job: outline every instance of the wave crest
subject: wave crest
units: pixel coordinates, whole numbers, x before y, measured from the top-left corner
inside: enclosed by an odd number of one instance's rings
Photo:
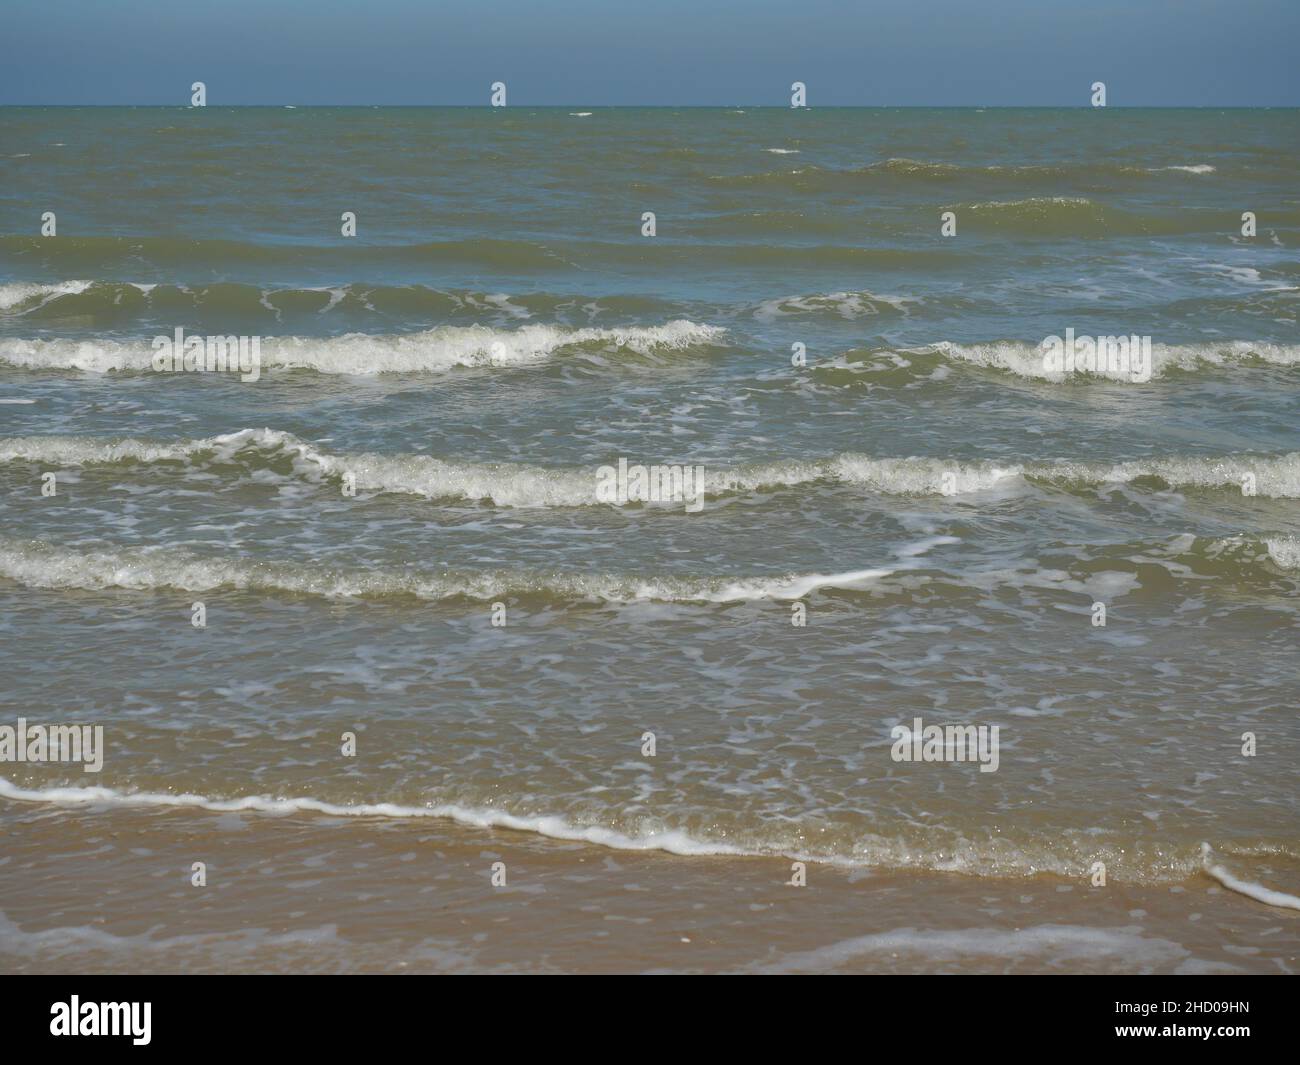
[[[618,816],[601,825],[561,814],[517,814],[506,809],[455,802],[335,802],[311,796],[249,795],[227,798],[185,792],[128,790],[99,786],[24,787],[0,776],[0,799],[71,806],[98,806],[200,810],[216,813],[250,812],[276,816],[315,815],[392,820],[442,819],[473,828],[524,831],[555,839],[588,843],[617,850],[665,852],[683,856],[742,856],[777,857],[851,868],[923,869],[975,876],[1026,878],[1046,874],[1076,877],[1100,856],[1116,876],[1139,883],[1179,883],[1203,871],[1231,889],[1274,906],[1297,908],[1299,899],[1238,878],[1210,859],[1210,847],[1135,846],[1117,841],[1099,842],[1095,836],[1066,833],[1063,838],[1041,840],[997,838],[976,841],[946,832],[927,845],[865,832],[830,847],[810,849],[797,825],[734,834],[732,839],[652,821],[626,825]],[[1235,855],[1245,858],[1276,852],[1276,847],[1259,843],[1227,847]]]
[[[120,463],[237,463],[258,471],[287,461],[289,474],[307,479],[338,478],[350,472],[359,490],[488,503],[504,507],[569,507],[611,505],[597,497],[597,467],[545,467],[508,463],[483,463],[408,454],[334,453],[282,430],[261,428],[172,443],[136,439],[104,440],[74,436],[35,436],[0,438],[0,462],[22,461],[84,466]],[[727,469],[705,469],[705,496],[793,488],[821,482],[854,486],[889,495],[964,495],[1027,480],[1067,487],[1099,487],[1151,479],[1173,488],[1240,489],[1246,475],[1253,477],[1257,495],[1273,498],[1300,498],[1300,452],[1278,455],[1170,456],[1111,463],[1063,461],[999,461],[922,457],[876,457],[849,452],[823,458],[750,463]]]
[[[410,597],[431,601],[462,599],[492,601],[508,597],[538,597],[568,602],[597,601],[621,603],[640,601],[729,603],[765,599],[794,600],[822,588],[855,588],[893,571],[875,568],[835,574],[793,574],[744,578],[720,577],[642,577],[634,575],[513,571],[457,572],[448,570],[424,572],[376,568],[347,570],[327,565],[242,558],[207,558],[176,547],[79,551],[31,541],[0,541],[0,577],[34,588],[96,591],[111,589],[203,592],[221,588],[333,598],[378,598]]]
[[[481,326],[442,326],[413,334],[389,335],[355,333],[334,337],[267,337],[261,343],[262,366],[286,370],[308,370],[324,374],[359,375],[442,372],[457,367],[502,367],[542,362],[563,349],[612,349],[648,355],[717,343],[726,331],[719,327],[678,319],[661,325],[614,328],[573,328],[540,324],[504,329]],[[153,349],[151,341],[85,341],[56,339],[0,339],[0,363],[18,369],[43,371],[150,372]]]
[[[1045,368],[1042,345],[1024,341],[1003,340],[967,345],[944,341],[929,345],[899,350],[852,351],[814,367],[814,373],[834,383],[852,383],[853,377],[844,378],[844,373],[891,374],[897,383],[908,383],[924,377],[933,377],[935,369],[945,364],[1008,372],[1027,379],[1056,383],[1104,380],[1137,385],[1132,371],[1103,369],[1071,373]],[[1152,343],[1151,348],[1151,380],[1208,369],[1219,370],[1252,366],[1292,368],[1300,365],[1300,344],[1240,341],[1178,345]],[[892,383],[888,378],[879,378],[881,384]]]

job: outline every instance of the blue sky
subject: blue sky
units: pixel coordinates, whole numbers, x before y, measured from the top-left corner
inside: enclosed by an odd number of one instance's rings
[[[1,0],[0,104],[186,104],[193,80],[207,83],[209,104],[485,104],[492,81],[505,80],[511,104],[660,105],[787,105],[791,81],[807,82],[810,105],[1087,105],[1091,82],[1105,81],[1110,106],[1300,106],[1300,0],[709,0],[178,0]]]

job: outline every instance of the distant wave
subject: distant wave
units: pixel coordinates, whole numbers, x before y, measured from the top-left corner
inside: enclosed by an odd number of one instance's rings
[[[151,321],[183,324],[212,321],[236,323],[274,330],[277,324],[294,317],[323,316],[331,322],[404,321],[412,317],[441,319],[448,324],[505,324],[537,318],[549,321],[573,314],[583,326],[596,314],[644,321],[680,315],[681,304],[644,295],[528,292],[522,294],[434,288],[419,284],[391,285],[348,282],[311,286],[265,286],[236,282],[181,284],[99,280],[50,283],[0,282],[0,317],[41,323],[71,318],[93,318],[97,323],[146,318]]]
[[[896,157],[852,167],[830,167],[803,165],[790,169],[751,173],[711,175],[710,180],[718,185],[739,187],[768,186],[813,189],[848,189],[867,186],[923,187],[927,185],[955,185],[1016,188],[1050,187],[1072,182],[1086,188],[1118,183],[1148,183],[1161,180],[1187,180],[1215,173],[1217,168],[1209,164],[1195,163],[1160,166],[1131,165],[1092,161],[1079,163],[991,165],[920,160]]]
[[[717,343],[724,333],[722,328],[678,319],[659,326],[629,326],[621,328],[576,328],[539,324],[510,329],[481,326],[442,326],[416,333],[388,335],[356,333],[333,337],[266,337],[261,344],[263,367],[309,370],[327,374],[421,373],[442,371],[457,367],[509,366],[541,362],[562,349],[621,349],[645,355]],[[105,373],[150,371],[153,352],[150,340],[0,339],[0,365],[29,370],[72,370]]]
[[[1046,165],[1038,164],[985,165],[919,161],[907,158],[892,158],[860,168],[854,172],[865,173],[881,172],[941,179],[949,179],[982,174],[1000,177],[1039,177],[1058,178],[1075,174],[1102,175],[1140,175],[1172,170],[1203,174],[1215,172],[1216,167],[1206,164],[1193,164],[1155,167],[1104,162],[1068,163]]]
[[[295,287],[264,286],[235,282],[196,284],[72,280],[52,283],[20,282],[0,283],[0,322],[61,326],[69,318],[125,331],[130,322],[181,324],[196,332],[201,323],[220,323],[222,332],[286,333],[296,327],[342,329],[350,326],[367,334],[414,319],[453,325],[502,326],[532,322],[579,328],[601,321],[649,322],[704,317],[724,322],[741,315],[767,321],[787,316],[827,321],[909,317],[946,317],[997,310],[987,297],[977,300],[953,291],[926,294],[877,292],[865,289],[794,293],[747,303],[712,305],[627,293],[601,294],[536,291],[514,293],[351,282]],[[1243,315],[1280,321],[1293,320],[1300,302],[1300,287],[1286,283],[1298,276],[1293,262],[1267,267],[1276,285],[1240,292],[1179,300],[1147,309],[1175,318],[1211,313],[1224,316]],[[958,260],[935,261],[926,251],[822,247],[805,250],[815,264],[818,256],[882,257],[882,265],[931,269],[951,268]],[[1233,347],[1207,344],[1206,350]],[[764,219],[750,218],[757,227]]]
[[[152,236],[61,236],[55,239],[16,235],[0,236],[0,254],[45,266],[67,276],[132,276],[143,264],[190,273],[198,262],[208,267],[266,269],[277,267],[389,262],[469,264],[506,269],[543,269],[564,263],[555,252],[535,242],[483,238],[425,242],[407,245],[347,244],[324,245],[256,243],[249,241]]]
[[[597,240],[569,237],[536,242],[482,238],[403,245],[342,245],[274,244],[224,240],[151,237],[60,237],[54,240],[19,236],[0,236],[0,257],[64,277],[157,277],[167,280],[195,278],[198,269],[216,276],[235,274],[269,276],[298,269],[355,277],[358,269],[389,266],[410,270],[424,265],[495,270],[511,274],[637,266],[709,268],[758,265],[792,268],[945,264],[962,261],[964,254],[959,248],[901,248],[861,247],[850,244],[796,245],[751,240],[726,243],[657,239]],[[735,218],[721,229],[741,235],[762,236],[769,229],[743,225]]]
[[[1188,207],[1164,211],[1143,211],[1106,206],[1083,197],[1060,195],[949,204],[944,208],[957,214],[958,231],[1003,231],[1019,236],[1100,238],[1112,235],[1175,235],[1230,230],[1236,217],[1232,212]],[[1300,211],[1284,210],[1269,215],[1273,225],[1292,225],[1300,223]]]
[[[286,432],[268,429],[245,429],[219,436],[169,443],[128,438],[113,440],[58,435],[0,438],[0,462],[26,461],[81,466],[127,462],[242,463],[255,471],[285,461],[285,472],[310,478],[353,476],[359,490],[419,495],[427,498],[483,501],[506,507],[573,507],[598,505],[596,469],[478,462],[411,454],[333,453]],[[1025,481],[1071,487],[1092,487],[1149,479],[1172,487],[1239,490],[1245,474],[1253,475],[1258,496],[1300,499],[1300,451],[1282,455],[1175,456],[1144,459],[1121,463],[961,460],[930,457],[874,457],[850,452],[818,459],[761,461],[723,469],[706,467],[705,496],[790,488],[821,482],[845,484],[891,495],[965,495]]]

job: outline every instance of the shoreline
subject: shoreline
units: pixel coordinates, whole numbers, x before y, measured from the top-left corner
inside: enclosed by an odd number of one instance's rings
[[[791,864],[783,859],[615,851],[597,845],[449,824],[160,809],[51,807],[5,802],[0,814],[12,846],[0,873],[0,968],[10,973],[369,972],[621,972],[1300,973],[1300,914],[1230,892],[1204,873],[1181,884],[1144,886],[1111,881],[1104,889],[1052,875],[1007,880],[953,873],[806,867],[807,887],[790,887]],[[193,861],[204,861],[206,886],[191,884]],[[505,863],[505,886],[491,886],[494,863]]]

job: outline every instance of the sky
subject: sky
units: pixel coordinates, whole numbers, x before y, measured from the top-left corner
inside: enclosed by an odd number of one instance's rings
[[[205,82],[208,104],[335,104],[486,105],[492,82],[505,81],[511,105],[788,106],[792,81],[803,81],[809,106],[1088,106],[1093,81],[1106,83],[1108,106],[1300,106],[1300,0],[649,0],[0,0],[0,104],[188,104],[192,82]]]

